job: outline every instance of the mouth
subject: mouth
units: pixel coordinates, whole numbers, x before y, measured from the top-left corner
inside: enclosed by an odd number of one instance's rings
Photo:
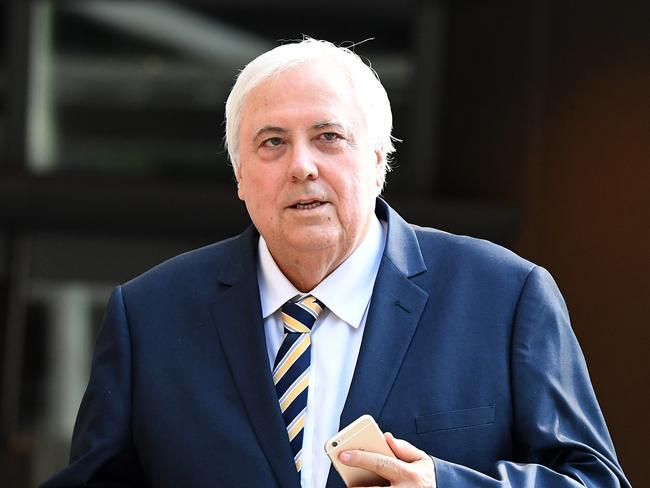
[[[316,200],[304,200],[295,203],[289,207],[291,208],[301,210],[309,210],[317,208],[327,203],[322,201]]]

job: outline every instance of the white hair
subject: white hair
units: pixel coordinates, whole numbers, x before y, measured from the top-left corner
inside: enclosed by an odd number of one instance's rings
[[[282,45],[264,53],[253,60],[240,72],[226,102],[225,110],[226,128],[226,146],[234,171],[237,172],[241,163],[239,157],[239,134],[242,112],[247,95],[261,83],[270,77],[295,66],[311,61],[321,60],[326,57],[339,65],[349,77],[354,96],[360,106],[366,125],[370,139],[382,156],[383,171],[381,184],[383,185],[386,173],[390,168],[390,156],[395,150],[391,134],[392,128],[392,114],[388,96],[375,71],[349,48],[339,47],[327,41],[307,38],[301,41]]]

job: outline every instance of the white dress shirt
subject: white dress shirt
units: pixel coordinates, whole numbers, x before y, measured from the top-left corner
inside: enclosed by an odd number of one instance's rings
[[[319,299],[326,307],[312,327],[311,338],[311,366],[307,405],[307,412],[303,437],[301,484],[303,488],[325,488],[331,462],[324,452],[325,442],[338,431],[339,422],[356,364],[371,296],[383,252],[385,241],[385,229],[375,216],[365,238],[353,253],[309,293]],[[264,323],[268,357],[271,369],[284,336],[284,329],[280,314],[281,306],[293,297],[306,295],[297,290],[281,272],[271,255],[264,239],[260,236],[258,248],[259,265],[257,273]]]

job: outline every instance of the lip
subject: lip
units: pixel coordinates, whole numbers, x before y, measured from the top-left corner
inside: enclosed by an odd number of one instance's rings
[[[314,210],[320,208],[329,203],[329,202],[319,197],[305,196],[307,197],[302,197],[291,202],[287,207],[288,209],[295,210],[305,211],[306,210]]]

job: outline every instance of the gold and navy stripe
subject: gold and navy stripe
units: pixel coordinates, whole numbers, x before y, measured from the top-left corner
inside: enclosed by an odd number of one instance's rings
[[[294,460],[298,473],[302,466],[302,442],[305,422],[311,358],[310,349],[311,344],[310,337],[311,329],[316,319],[324,308],[323,304],[314,297],[310,295],[296,302],[288,302],[283,306],[281,314],[284,325],[285,333],[284,339],[276,356],[273,373],[273,379],[276,389],[283,418],[287,427],[288,438],[294,455]]]

